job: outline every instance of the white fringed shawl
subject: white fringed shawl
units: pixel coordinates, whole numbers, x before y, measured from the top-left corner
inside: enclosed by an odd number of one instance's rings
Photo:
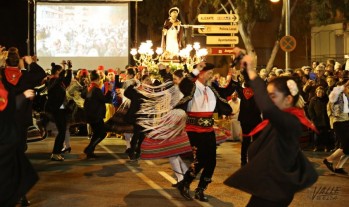
[[[181,133],[184,129],[186,121],[186,114],[184,110],[178,109],[174,109],[174,107],[179,101],[181,97],[181,93],[178,88],[179,87],[174,86],[172,82],[166,82],[161,85],[157,86],[142,85],[142,89],[138,91],[146,97],[141,105],[141,109],[137,113],[143,115],[138,119],[137,123],[143,127],[144,127],[148,137],[154,139],[169,139],[176,136]]]

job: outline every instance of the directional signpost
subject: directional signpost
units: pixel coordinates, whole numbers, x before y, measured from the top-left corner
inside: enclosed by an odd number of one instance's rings
[[[239,20],[239,16],[235,14],[198,14],[198,21],[201,23],[230,23],[230,25],[216,25],[212,24],[212,25],[208,24],[204,25],[203,24],[204,28],[198,28],[198,33],[213,34],[232,34],[229,36],[206,36],[206,45],[229,45],[233,46],[239,43],[239,38],[233,34],[238,33],[238,27],[236,24]],[[232,55],[232,47],[212,47],[208,49],[208,54],[213,55]]]
[[[198,21],[204,23],[214,23],[219,22],[223,23],[223,22],[227,23],[231,23],[232,22],[237,23],[239,20],[239,16],[235,14],[199,14],[198,17]]]
[[[206,39],[206,44],[216,44],[225,45],[238,44],[239,40],[240,39],[236,36],[207,36]]]
[[[238,33],[238,26],[236,25],[204,25],[204,27],[203,28],[199,28],[198,31],[200,33],[212,33],[225,34]]]
[[[235,48],[231,47],[208,47],[207,50],[208,50],[208,54],[211,55],[233,55],[233,49]]]

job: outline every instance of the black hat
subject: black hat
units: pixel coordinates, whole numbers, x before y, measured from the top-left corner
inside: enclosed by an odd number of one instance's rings
[[[205,67],[201,70],[204,71],[206,71],[214,69],[215,67],[213,64],[209,63],[205,63]],[[198,64],[197,64],[192,67],[196,68]]]
[[[135,75],[135,72],[133,68],[128,68],[127,70],[127,74],[131,75]]]

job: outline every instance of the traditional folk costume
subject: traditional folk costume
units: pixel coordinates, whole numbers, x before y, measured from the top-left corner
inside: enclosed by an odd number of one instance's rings
[[[209,86],[206,86],[197,80],[195,82],[195,76],[199,74],[198,70],[194,68],[194,71],[181,81],[179,87],[184,96],[176,107],[185,110],[188,116],[186,121],[186,125],[185,129],[187,133],[193,150],[194,160],[191,166],[184,176],[184,180],[180,183],[178,187],[183,197],[189,200],[192,199],[189,193],[189,186],[199,172],[203,169],[198,186],[196,190],[195,197],[203,201],[208,201],[207,197],[204,196],[203,192],[207,187],[210,182],[212,182],[212,178],[216,164],[216,136],[213,127],[214,122],[213,118],[213,112],[217,112],[221,114],[228,115],[232,112],[231,108],[225,99],[221,98],[216,90]],[[206,65],[203,69],[203,71],[209,70],[214,68],[213,64],[206,63]]]
[[[16,106],[17,107],[26,102],[18,102],[15,97],[16,92],[16,88],[21,76],[18,68],[15,69],[19,72],[11,73],[6,72],[1,67],[0,72],[0,170],[0,206],[15,206],[19,199],[27,193],[34,185],[38,181],[38,176],[36,172],[27,157],[25,156],[22,141],[23,137],[19,136],[18,126],[15,117]]]
[[[254,90],[255,100],[259,108],[263,113],[265,120],[247,135],[250,136],[260,133],[258,137],[250,146],[248,150],[248,154],[249,162],[229,177],[224,183],[229,186],[242,190],[252,195],[249,206],[265,206],[288,206],[291,202],[295,193],[315,183],[318,177],[317,173],[314,168],[299,147],[299,138],[302,134],[302,125],[303,125],[316,131],[314,125],[307,119],[303,110],[299,108],[290,108],[282,111],[274,105],[268,95],[264,81],[259,77],[249,82]],[[264,205],[261,203],[269,203]]]
[[[145,129],[146,137],[143,142],[141,148],[141,159],[154,159],[165,158],[178,155],[192,151],[187,135],[184,130],[186,117],[186,113],[180,109],[173,109],[175,105],[179,102],[181,95],[178,87],[174,86],[172,82],[167,82],[159,86],[143,86],[143,90],[141,92],[143,96],[148,98],[141,104],[141,108],[138,113],[143,116],[136,121]]]
[[[157,86],[143,86],[142,94],[147,97],[144,101],[139,112],[143,116],[136,121],[145,129],[146,136],[141,146],[141,159],[150,159],[169,158],[170,163],[178,182],[184,179],[183,178],[184,173],[188,170],[186,163],[181,159],[180,155],[191,151],[191,148],[188,137],[184,130],[186,117],[186,113],[180,109],[173,109],[180,99],[182,95],[177,86],[174,86],[172,82],[165,82],[164,84]],[[171,186],[175,187],[176,183]]]

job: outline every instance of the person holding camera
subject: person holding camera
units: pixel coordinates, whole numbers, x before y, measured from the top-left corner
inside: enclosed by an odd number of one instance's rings
[[[48,93],[48,99],[46,103],[45,110],[51,114],[55,122],[58,132],[57,136],[56,136],[51,158],[52,161],[64,161],[64,157],[61,155],[65,138],[66,131],[67,125],[67,113],[65,105],[64,105],[66,97],[66,88],[70,85],[72,78],[72,65],[70,61],[67,61],[68,70],[64,70],[62,66],[52,63],[51,76],[47,83]]]

